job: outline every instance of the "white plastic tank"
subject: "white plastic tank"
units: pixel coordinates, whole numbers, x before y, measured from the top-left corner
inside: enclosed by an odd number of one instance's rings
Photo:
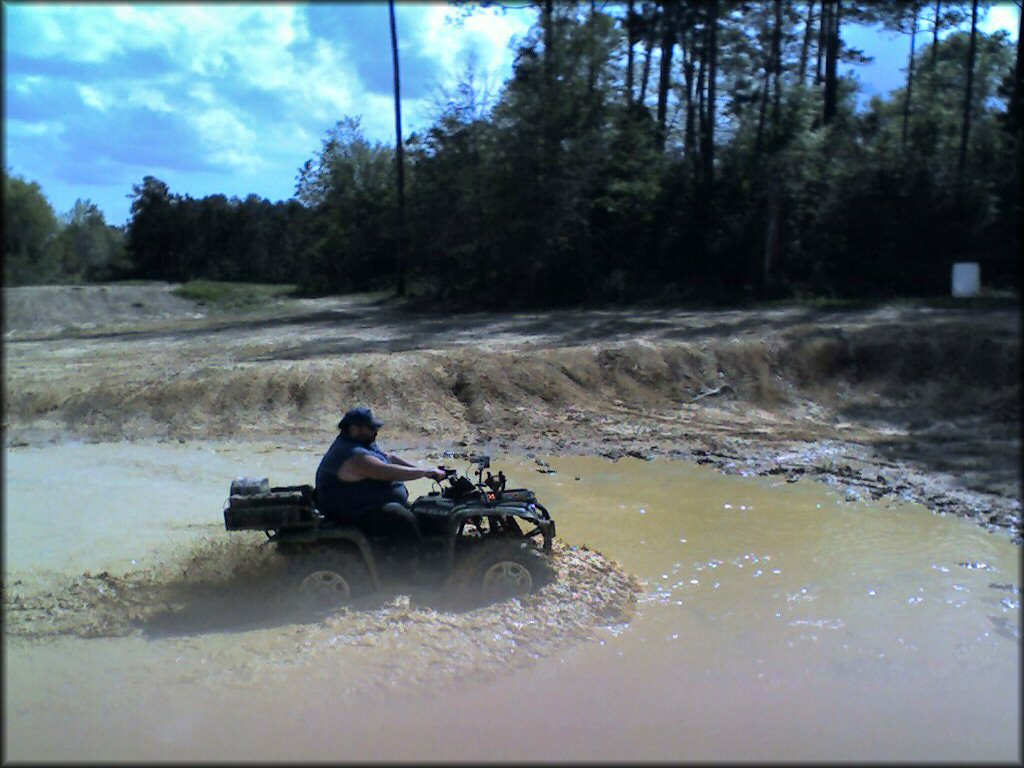
[[[952,297],[969,297],[978,296],[980,292],[980,267],[978,262],[957,262],[952,265]]]

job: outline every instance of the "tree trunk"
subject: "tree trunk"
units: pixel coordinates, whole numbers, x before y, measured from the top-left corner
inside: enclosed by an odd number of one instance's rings
[[[762,281],[763,295],[767,297],[774,283],[773,270],[777,267],[779,258],[779,238],[781,205],[779,183],[776,171],[773,167],[769,173],[767,196],[767,217],[762,272]]]
[[[811,38],[813,33],[813,18],[814,0],[810,0],[807,4],[807,15],[805,21],[805,26],[798,71],[798,81],[801,85],[804,84],[806,78]]]
[[[694,72],[692,42],[692,29],[682,38],[682,57],[684,81],[687,101],[685,123],[685,156],[691,160],[696,157],[694,142],[694,120],[695,116],[694,105]]]
[[[645,40],[645,52],[644,61],[642,69],[641,82],[641,87],[638,101],[641,105],[645,105],[646,92],[649,79],[651,55],[653,45],[651,39]]]
[[[755,144],[755,157],[759,157],[763,147],[763,136],[766,117],[770,72],[770,65],[766,62],[765,70],[761,87],[757,129]]]
[[[399,59],[398,53],[397,36],[394,7],[394,0],[389,0],[390,31],[392,48],[396,142],[397,190],[398,219],[397,248],[397,281],[396,292],[398,296],[404,296],[406,291],[405,278],[405,232],[403,144],[401,122]]]
[[[911,105],[912,92],[915,58],[915,45],[918,11],[915,5],[912,11],[912,24],[908,70],[907,84],[904,101],[903,114],[901,145],[904,150],[906,146]]]
[[[826,55],[826,64],[824,96],[823,122],[826,126],[831,123],[837,112],[838,86],[838,59],[841,43],[840,36],[841,14],[841,0],[835,0],[835,11],[828,33],[828,41]]]
[[[544,50],[543,55],[543,96],[542,111],[539,116],[540,126],[540,165],[537,175],[537,187],[540,199],[536,203],[539,209],[537,246],[538,250],[537,256],[530,261],[530,273],[531,293],[536,296],[536,285],[538,274],[538,259],[543,260],[550,256],[552,247],[554,198],[558,193],[555,188],[559,175],[557,167],[559,163],[558,153],[559,145],[557,133],[559,117],[555,114],[556,106],[556,54],[554,4],[553,0],[544,0],[541,17]]]
[[[711,0],[708,13],[707,32],[708,69],[707,80],[708,84],[706,129],[704,134],[705,142],[702,154],[704,168],[703,177],[704,193],[703,197],[707,208],[707,236],[705,240],[705,256],[710,257],[716,249],[715,237],[714,176],[714,138],[716,114],[717,37],[718,0]]]
[[[555,120],[551,112],[555,99],[555,60],[556,51],[554,25],[554,0],[545,0],[542,11],[543,46],[544,108],[541,118],[541,149],[542,165],[540,175],[547,177],[553,172],[556,139],[553,134]]]
[[[963,109],[962,126],[957,169],[957,185],[959,189],[963,179],[971,121],[971,109],[977,36],[978,0],[972,0],[971,30],[969,42],[965,94]]]
[[[767,111],[768,95],[777,63],[777,50],[781,10],[780,0],[775,0],[775,18],[769,51],[766,55],[764,60],[762,85],[760,91],[760,99],[755,147],[755,157],[759,157],[763,148],[763,140]],[[773,125],[777,120],[777,114],[773,114]],[[775,79],[776,89],[779,81]]]
[[[1024,109],[1024,58],[1021,45],[1024,34],[1024,10],[1018,15],[1019,21],[1017,52],[1011,109],[1016,118],[1016,126],[1018,131],[1019,151],[1024,149]]]
[[[592,282],[591,273],[593,270],[593,232],[589,221],[587,221],[582,234],[583,246],[581,249],[581,254],[582,294],[585,301],[590,299]]]
[[[931,68],[934,73],[937,64],[937,60],[938,38],[940,26],[941,14],[941,0],[936,0],[935,5],[933,28],[933,35],[931,57]]]
[[[595,39],[596,33],[595,6],[596,0],[590,0],[588,24],[589,28],[588,33],[588,45],[589,49],[588,66],[587,92],[588,96],[588,104],[592,106],[596,82],[596,50]]]
[[[823,56],[826,45],[826,30],[831,24],[831,0],[822,0],[822,5],[819,20],[818,39],[816,47],[816,68],[815,72],[814,85],[817,86],[822,83],[822,70]]]
[[[1017,158],[1018,180],[1024,177],[1024,58],[1021,45],[1024,34],[1024,8],[1019,15],[1019,23],[1017,53],[1013,89],[1010,108],[1016,130],[1017,146]],[[1018,211],[1016,217],[1018,221],[1018,243],[1024,241],[1024,218],[1020,212],[1022,201],[1021,196],[1018,192],[1016,207]]]
[[[633,101],[634,67],[635,23],[635,0],[629,0],[627,15],[627,61],[626,84],[626,95],[627,107],[632,107]]]
[[[773,65],[774,69],[773,84],[773,113],[772,117],[773,129],[777,132],[780,118],[781,90],[780,86],[782,69],[781,39],[782,35],[782,0],[775,0],[775,14],[773,36]]]
[[[553,81],[553,0],[545,0],[542,12],[542,20],[544,55],[544,63],[543,68],[546,87],[550,89]],[[551,96],[550,92],[546,95]]]
[[[705,86],[706,74],[706,59],[707,49],[705,36],[703,56],[701,56],[698,66],[697,89],[697,105],[698,131],[701,157],[695,168],[696,181],[698,185],[702,185],[703,159],[707,118],[706,111]]]
[[[659,148],[664,149],[666,133],[667,100],[670,81],[671,63],[675,41],[675,15],[673,10],[674,6],[667,3],[662,6],[662,30],[657,109],[657,141]]]
[[[592,128],[595,123],[596,104],[595,99],[596,73],[596,0],[590,0],[588,22],[588,48],[587,110],[586,121],[588,128]],[[589,299],[591,292],[591,273],[593,266],[593,235],[589,213],[586,212],[582,235],[583,248],[580,249],[583,299]]]

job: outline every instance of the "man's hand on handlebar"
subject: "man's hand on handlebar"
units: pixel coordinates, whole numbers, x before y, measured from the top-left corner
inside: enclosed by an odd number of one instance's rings
[[[425,476],[431,479],[436,481],[440,481],[444,479],[447,475],[446,471],[441,468],[432,469],[425,469]]]

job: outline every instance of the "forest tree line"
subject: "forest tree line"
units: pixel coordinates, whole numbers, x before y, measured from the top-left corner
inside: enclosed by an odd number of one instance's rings
[[[133,269],[125,247],[123,229],[107,225],[101,211],[88,200],[78,200],[70,210],[61,215],[57,214],[37,183],[29,181],[5,171],[3,181],[4,255],[4,285],[40,284],[64,282],[92,282],[113,279],[124,275]]]
[[[739,2],[541,2],[533,28],[518,44],[512,76],[495,95],[481,85],[481,73],[468,65],[455,92],[441,99],[432,126],[406,138],[404,226],[398,225],[395,147],[366,139],[357,116],[341,118],[298,172],[293,200],[181,196],[150,175],[132,189],[132,216],[123,232],[123,256],[108,273],[181,282],[195,278],[294,283],[307,295],[392,288],[403,279],[424,294],[497,306],[633,300],[648,297],[727,301],[752,297],[925,295],[947,293],[952,261],[980,261],[987,284],[1017,288],[1022,131],[1020,46],[1004,32],[985,34],[977,26],[984,4],[943,2],[859,3],[837,0]],[[857,81],[841,70],[866,58],[843,40],[843,29],[853,24],[877,24],[904,36],[907,54],[904,87],[862,102]]]

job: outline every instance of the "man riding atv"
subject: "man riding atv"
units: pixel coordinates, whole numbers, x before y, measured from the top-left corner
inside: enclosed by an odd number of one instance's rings
[[[319,511],[328,521],[354,526],[371,535],[386,536],[398,542],[414,543],[421,539],[416,518],[407,505],[409,495],[403,481],[427,477],[438,481],[446,478],[443,469],[421,468],[393,454],[387,454],[376,445],[376,437],[383,422],[375,418],[368,407],[356,407],[348,411],[338,424],[340,433],[322,459],[316,473],[315,485]]]
[[[332,605],[400,584],[416,584],[491,599],[529,594],[553,578],[554,570],[550,561],[556,524],[530,488],[507,488],[504,473],[482,475],[490,465],[489,455],[468,456],[477,473],[476,481],[450,467],[422,468],[381,450],[374,442],[381,424],[367,407],[351,409],[338,424],[340,433],[319,464],[314,487],[309,485],[271,486],[268,478],[235,478],[223,514],[227,531],[260,530],[287,560],[288,578],[293,579],[301,596]],[[403,481],[425,477],[435,480],[437,486],[410,504]]]

